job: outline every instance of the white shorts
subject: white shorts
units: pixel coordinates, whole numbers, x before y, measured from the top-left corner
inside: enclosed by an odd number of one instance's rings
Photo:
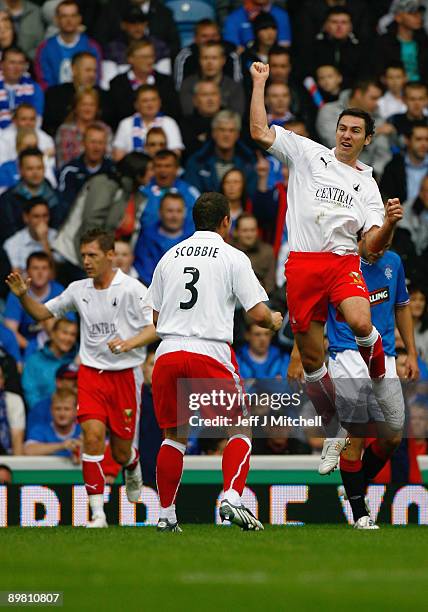
[[[367,366],[357,350],[347,350],[336,353],[329,358],[328,366],[329,374],[335,384],[336,392],[336,404],[339,417],[341,421],[351,423],[366,423],[370,420],[381,422],[386,421],[373,393],[372,385]],[[396,365],[394,356],[385,356],[386,378],[392,378],[397,379]]]

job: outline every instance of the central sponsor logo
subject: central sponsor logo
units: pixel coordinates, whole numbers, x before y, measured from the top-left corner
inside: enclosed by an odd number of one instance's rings
[[[118,332],[116,326],[114,323],[102,322],[97,323],[93,323],[89,328],[89,336],[93,337],[110,335],[110,334]]]
[[[371,307],[372,306],[388,301],[389,301],[390,297],[389,287],[383,287],[385,288],[378,289],[374,291],[370,292],[369,297]]]
[[[316,191],[315,196],[315,200],[322,202],[329,203],[338,206],[350,209],[354,206],[354,197],[349,193],[342,189],[338,187],[328,186],[320,186]]]

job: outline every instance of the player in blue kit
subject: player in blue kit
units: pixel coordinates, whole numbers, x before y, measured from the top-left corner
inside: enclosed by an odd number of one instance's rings
[[[403,432],[392,431],[386,423],[383,414],[372,393],[367,365],[360,359],[353,333],[348,325],[337,321],[334,308],[330,307],[327,326],[329,345],[329,370],[331,378],[335,380],[337,392],[337,409],[344,427],[350,432],[350,444],[340,455],[340,469],[346,495],[351,505],[355,527],[359,529],[374,529],[378,528],[369,516],[365,501],[366,486],[382,468],[400,443]],[[363,240],[362,247],[361,270],[369,291],[372,320],[382,337],[385,354],[386,377],[391,379],[391,384],[400,385],[395,366],[395,343],[394,330],[396,324],[407,350],[407,380],[417,380],[419,373],[413,327],[403,266],[398,255],[392,252],[368,253]],[[358,424],[366,424],[370,420],[376,423],[378,436],[362,453],[364,444],[364,425],[358,438]],[[332,462],[327,452],[322,456],[319,468],[321,474],[330,473],[337,465],[336,454]]]

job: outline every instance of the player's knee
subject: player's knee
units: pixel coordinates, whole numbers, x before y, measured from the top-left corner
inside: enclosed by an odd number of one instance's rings
[[[302,365],[305,372],[310,373],[314,372],[320,369],[324,362],[324,356],[315,352],[306,352],[301,355]]]
[[[402,438],[402,432],[395,432],[387,438],[381,440],[380,443],[383,448],[388,455],[392,455],[393,452],[397,449],[401,442]]]
[[[104,439],[103,435],[98,432],[94,431],[85,431],[84,434],[83,444],[85,452],[89,454],[96,455],[102,454],[104,451]]]
[[[118,464],[123,465],[127,463],[130,457],[130,449],[119,448],[115,447],[116,448],[112,448],[112,454],[113,458]]]

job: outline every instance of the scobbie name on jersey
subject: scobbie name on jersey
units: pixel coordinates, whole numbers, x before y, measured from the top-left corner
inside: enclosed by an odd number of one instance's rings
[[[192,256],[197,257],[209,257],[216,258],[219,251],[219,247],[197,246],[182,246],[175,249],[175,258],[180,257],[188,257]]]

